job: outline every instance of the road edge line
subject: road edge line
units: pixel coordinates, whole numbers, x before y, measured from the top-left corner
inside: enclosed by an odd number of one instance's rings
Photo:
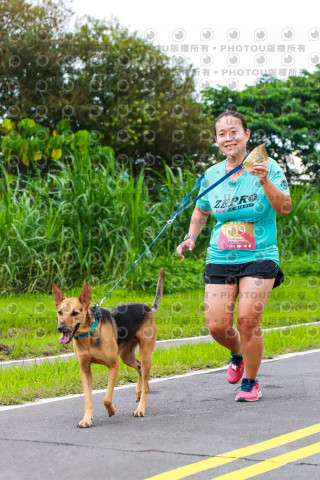
[[[0,406],[0,412],[5,411],[33,406],[41,405],[54,402],[59,401],[67,400],[79,397],[83,397],[83,393],[79,394],[75,394],[58,397],[52,397],[50,398],[37,400],[33,402],[28,402],[18,405],[12,405]],[[200,370],[183,374],[175,375],[167,377],[151,379],[150,378],[149,383],[156,383],[171,380],[183,378],[191,376],[217,372],[227,370],[228,365],[224,365],[224,366],[211,369]],[[283,355],[280,355],[271,359],[266,359],[262,360],[262,363],[274,362],[275,361],[283,360],[297,356],[320,352],[320,349],[314,349],[305,351],[288,353]],[[136,387],[136,383],[132,383],[124,385],[116,386],[114,390],[116,391],[121,389],[134,388]],[[98,390],[93,390],[91,395],[100,394],[105,394],[106,389],[102,389]]]

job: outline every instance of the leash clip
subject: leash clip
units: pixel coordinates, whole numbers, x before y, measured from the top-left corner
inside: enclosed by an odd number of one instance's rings
[[[177,215],[178,214],[174,215],[174,217],[173,218],[168,220],[167,223],[168,225],[172,224],[175,219],[176,219]]]

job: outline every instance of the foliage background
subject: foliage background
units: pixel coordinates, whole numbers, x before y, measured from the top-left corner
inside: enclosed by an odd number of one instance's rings
[[[103,282],[111,286],[133,263],[153,240],[179,206],[182,199],[192,188],[198,176],[194,168],[187,169],[163,165],[164,175],[154,170],[155,177],[149,177],[150,168],[142,167],[138,175],[134,176],[131,161],[127,167],[116,162],[113,149],[102,145],[87,131],[70,132],[68,122],[61,121],[45,143],[36,138],[45,130],[26,118],[16,126],[13,122],[4,121],[2,128],[8,141],[5,147],[21,156],[25,154],[33,169],[24,175],[8,173],[4,164],[1,165],[0,194],[0,272],[2,294],[16,291],[48,291],[53,281],[65,288],[70,288],[87,280],[94,284]],[[278,216],[278,243],[281,252],[289,252],[293,255],[300,255],[307,250],[312,256],[313,261],[319,264],[320,252],[319,242],[320,224],[319,214],[320,194],[314,187],[297,185],[291,188],[294,208],[288,216]],[[161,262],[170,267],[174,265],[176,249],[189,227],[191,208],[176,219],[172,225],[167,228],[154,245],[126,277],[123,285],[132,288],[140,284],[145,288],[154,288]],[[214,221],[212,214],[200,235],[195,249],[192,253],[202,265]],[[43,173],[38,167],[35,157],[44,153],[51,156],[51,170]]]

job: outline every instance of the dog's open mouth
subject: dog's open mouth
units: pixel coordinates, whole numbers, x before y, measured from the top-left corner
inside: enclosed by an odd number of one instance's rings
[[[68,330],[64,332],[62,332],[60,337],[58,342],[64,345],[67,344],[71,341],[74,336],[80,325],[80,323],[77,323],[76,327],[74,328],[73,332],[71,332]]]
[[[59,339],[59,343],[63,344],[67,344],[71,341],[73,334],[72,336],[70,332],[62,332],[60,337]]]

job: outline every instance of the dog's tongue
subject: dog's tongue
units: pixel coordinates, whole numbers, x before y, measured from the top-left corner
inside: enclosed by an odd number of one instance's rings
[[[67,344],[70,338],[70,335],[67,333],[62,333],[59,339],[59,342],[62,344]]]

